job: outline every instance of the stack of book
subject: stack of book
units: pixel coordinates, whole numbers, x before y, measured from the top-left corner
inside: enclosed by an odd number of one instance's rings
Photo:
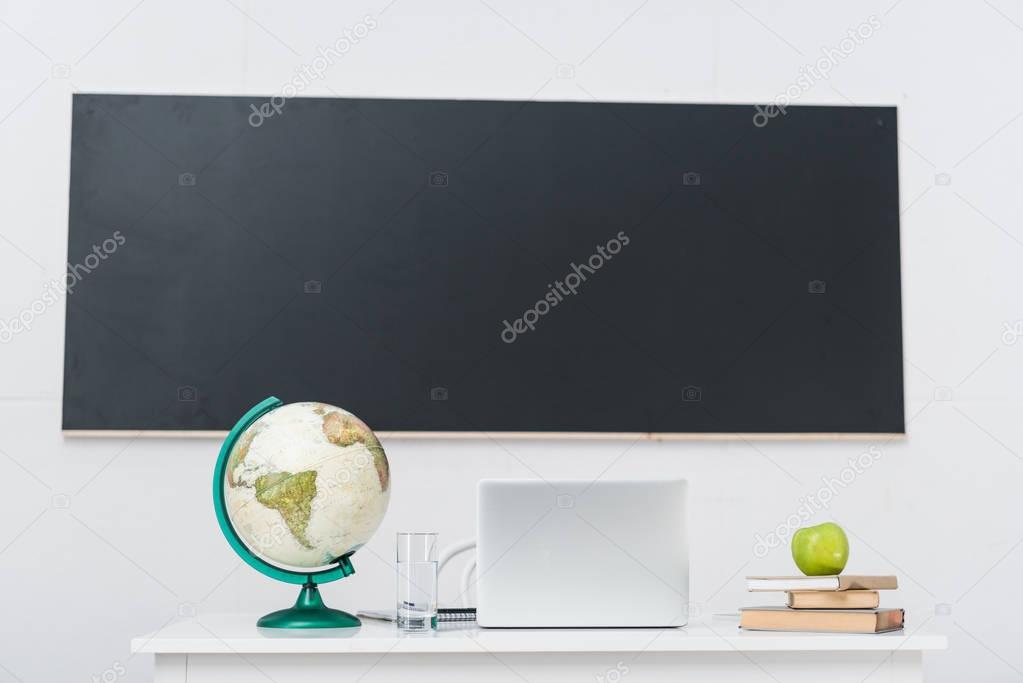
[[[787,604],[783,607],[754,607],[741,609],[740,628],[754,630],[857,633],[879,633],[903,629],[904,610],[897,608],[879,608],[880,596],[878,591],[897,589],[896,576],[835,575],[831,576],[768,577],[747,577],[748,590],[752,592],[778,591],[787,593]]]

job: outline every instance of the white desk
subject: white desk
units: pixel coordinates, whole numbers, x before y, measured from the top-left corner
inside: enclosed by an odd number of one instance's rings
[[[271,683],[369,683],[389,681],[423,683],[563,683],[627,683],[696,681],[841,682],[845,681],[899,683],[922,680],[922,652],[947,648],[945,635],[896,633],[876,635],[799,634],[739,631],[734,620],[712,619],[680,629],[527,629],[501,630],[464,627],[427,634],[400,635],[392,624],[366,620],[360,630],[283,632],[256,629],[256,615],[204,616],[172,624],[159,631],[132,640],[132,652],[154,654],[156,683],[233,683],[250,680]]]

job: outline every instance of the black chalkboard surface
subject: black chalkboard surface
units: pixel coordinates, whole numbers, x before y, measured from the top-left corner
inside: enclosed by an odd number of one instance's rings
[[[792,106],[783,111],[732,105],[95,95],[75,95],[73,106],[67,308],[63,425],[66,430],[221,430],[268,394],[288,402],[314,400],[344,406],[378,430],[441,432],[688,433],[899,433],[904,431],[896,114],[895,108]]]

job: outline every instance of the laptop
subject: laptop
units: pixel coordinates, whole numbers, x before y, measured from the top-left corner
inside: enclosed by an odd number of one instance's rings
[[[686,625],[688,616],[689,574],[686,514],[687,488],[686,480],[501,480],[480,480],[477,493],[477,621],[482,627],[665,627]]]

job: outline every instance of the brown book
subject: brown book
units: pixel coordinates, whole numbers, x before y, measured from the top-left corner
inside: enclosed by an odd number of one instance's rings
[[[787,593],[787,607],[795,609],[875,609],[879,607],[879,592],[871,590],[848,590],[846,591],[795,591]]]
[[[853,610],[796,610],[783,607],[758,607],[741,609],[740,628],[754,630],[848,633],[879,633],[897,630],[903,628],[904,613],[903,609]]]
[[[748,590],[756,592],[763,591],[836,591],[859,590],[884,590],[897,588],[897,577],[888,575],[884,576],[852,575],[840,575],[816,576],[779,576],[773,577],[753,576],[747,577]]]

